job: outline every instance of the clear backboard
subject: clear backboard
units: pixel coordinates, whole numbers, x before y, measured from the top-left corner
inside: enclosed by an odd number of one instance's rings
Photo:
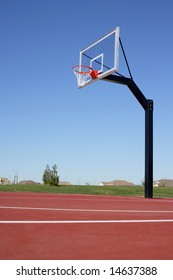
[[[73,67],[73,70],[77,78],[78,87],[81,88],[91,83],[101,79],[117,71],[118,71],[119,51],[119,33],[120,31],[118,26],[114,30],[101,38],[84,49],[80,51],[79,65]]]

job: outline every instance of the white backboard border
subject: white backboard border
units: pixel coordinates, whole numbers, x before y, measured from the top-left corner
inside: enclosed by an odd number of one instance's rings
[[[118,27],[117,26],[114,30],[102,37],[98,40],[93,43],[86,48],[80,51],[79,58],[79,65],[82,65],[83,63],[83,53],[94,47],[101,42],[107,38],[112,35],[114,35],[114,56],[112,57],[113,65],[111,68],[106,71],[103,71],[104,61],[104,53],[101,53],[99,54],[95,57],[90,60],[90,65],[87,66],[93,67],[92,66],[94,61],[99,58],[101,59],[101,66],[98,70],[99,75],[98,76],[96,79],[89,78],[86,82],[80,85],[79,83],[77,87],[82,88],[98,80],[102,79],[107,76],[113,73],[118,71],[119,61],[119,44],[120,28]]]

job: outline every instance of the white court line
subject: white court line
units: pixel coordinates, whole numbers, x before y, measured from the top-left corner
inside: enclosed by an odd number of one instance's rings
[[[93,224],[100,223],[158,223],[173,222],[173,219],[169,219],[167,220],[60,220],[44,221],[39,221],[33,220],[35,221],[0,221],[0,224],[82,224],[95,223]]]
[[[31,207],[27,207],[9,206],[0,206],[0,209],[7,209],[24,210],[34,210],[51,211],[58,211],[83,212],[105,212],[126,213],[173,213],[173,210],[131,210],[107,209],[83,209],[63,208],[47,208]]]

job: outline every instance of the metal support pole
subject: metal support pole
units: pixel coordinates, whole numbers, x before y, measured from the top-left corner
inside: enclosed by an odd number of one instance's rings
[[[147,99],[146,98],[138,87],[132,79],[124,77],[120,77],[115,75],[110,75],[104,78],[105,82],[106,81],[122,84],[128,86],[128,87],[138,101],[145,111],[145,198],[153,198],[153,100]]]
[[[153,100],[147,100],[147,107],[145,111],[145,198],[153,198]]]

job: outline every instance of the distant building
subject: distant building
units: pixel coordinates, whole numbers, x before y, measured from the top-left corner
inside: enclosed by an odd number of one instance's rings
[[[67,186],[72,184],[66,181],[59,181],[59,185],[62,186]]]
[[[7,185],[11,184],[11,183],[8,178],[0,177],[0,185]]]
[[[156,187],[163,187],[161,186],[169,187],[173,187],[173,179],[161,179],[159,180],[154,182],[153,186]]]
[[[22,181],[21,181],[17,184],[22,185],[42,185],[40,183],[36,182],[35,182],[32,180],[24,180]]]
[[[130,182],[123,180],[112,180],[114,181],[106,182],[101,182],[100,181],[99,186],[134,186],[134,184]]]

